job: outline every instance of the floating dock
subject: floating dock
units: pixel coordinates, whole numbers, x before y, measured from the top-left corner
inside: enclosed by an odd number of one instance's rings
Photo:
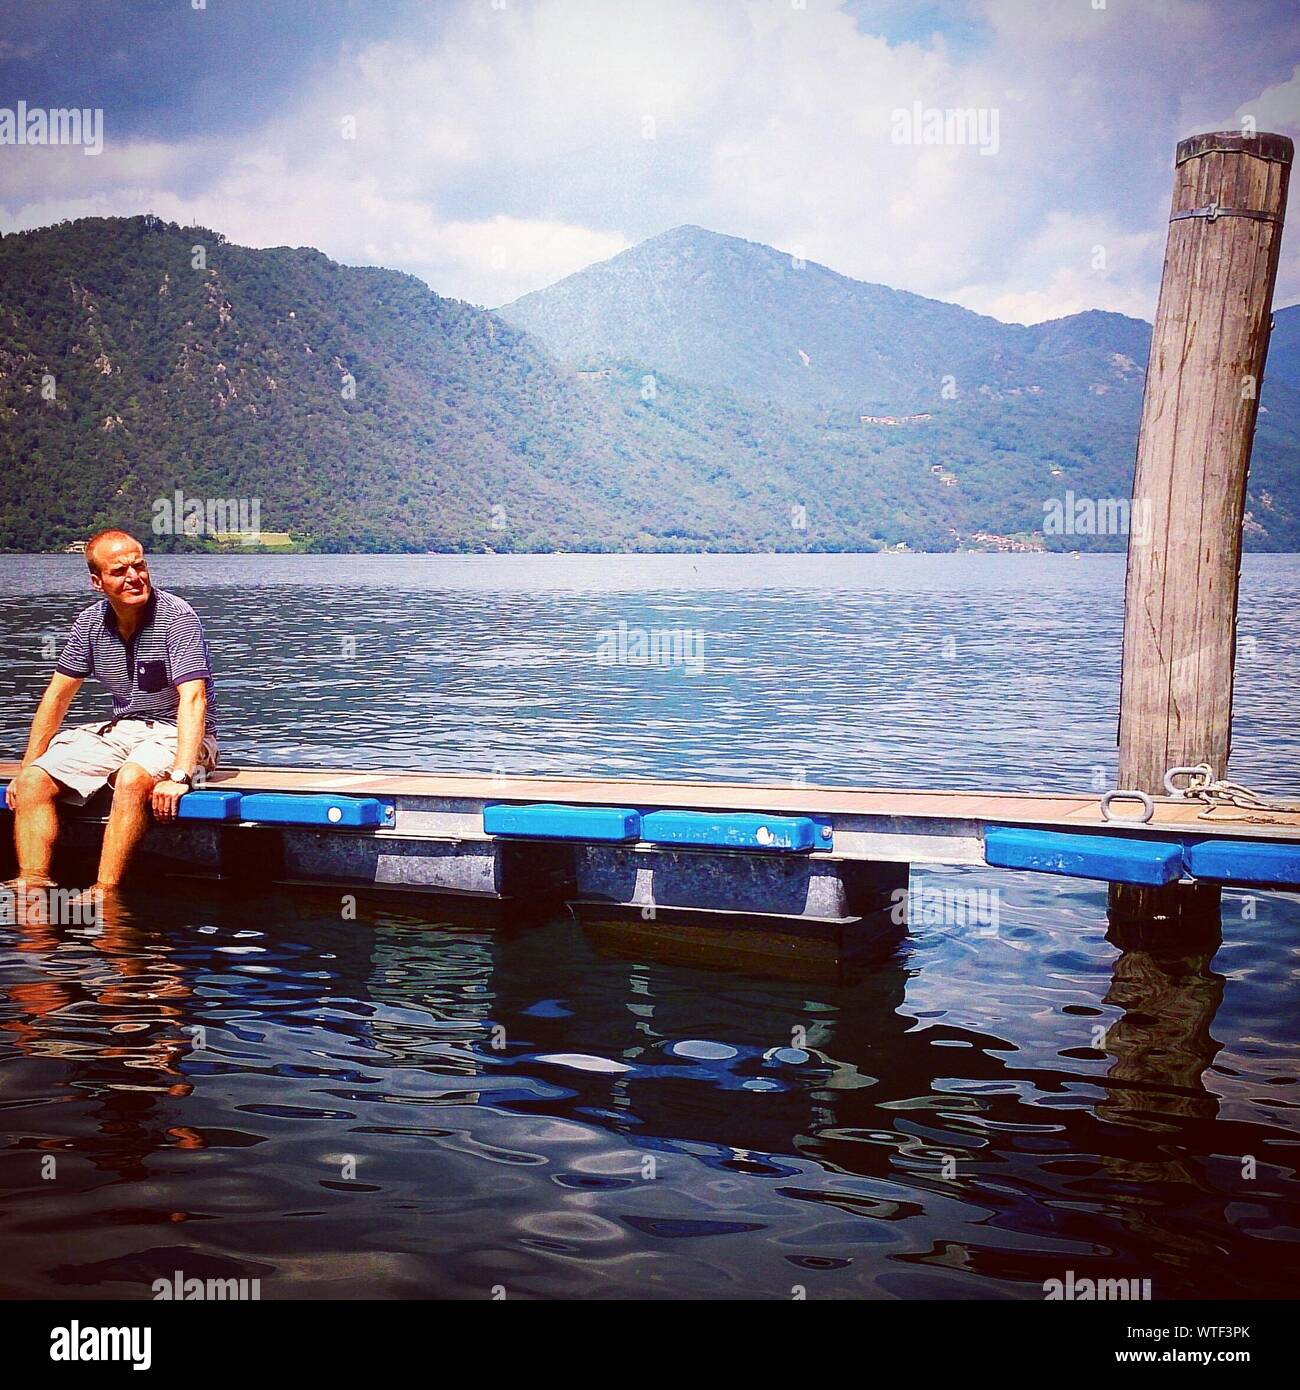
[[[928,865],[990,866],[1160,889],[1174,883],[1300,889],[1300,812],[1215,808],[1178,797],[1153,798],[1149,821],[1106,819],[1096,796],[1029,793],[897,790],[796,785],[243,767],[218,770],[180,802],[181,820],[151,828],[142,853],[172,871],[237,882],[295,884],[348,892],[380,890],[537,907],[567,902],[584,915],[633,922],[644,938],[686,927],[722,942],[740,929],[821,943],[819,949],[847,958],[905,926],[909,868]],[[106,796],[81,812],[64,813],[63,841],[72,849],[92,850],[108,810]],[[19,765],[0,762],[0,782],[15,776]]]

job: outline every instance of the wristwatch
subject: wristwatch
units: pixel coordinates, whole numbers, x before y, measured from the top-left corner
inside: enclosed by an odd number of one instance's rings
[[[173,768],[168,774],[168,780],[174,783],[189,785],[192,781],[191,774],[179,768]]]

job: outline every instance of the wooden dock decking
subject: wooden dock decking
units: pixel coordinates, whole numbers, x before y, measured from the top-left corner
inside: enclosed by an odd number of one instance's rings
[[[978,838],[985,825],[1018,825],[1119,834],[1174,834],[1300,841],[1300,812],[1260,811],[1221,806],[1205,817],[1203,803],[1164,797],[1153,798],[1156,811],[1149,823],[1103,819],[1099,797],[1091,794],[838,787],[792,784],[550,776],[506,776],[370,769],[320,769],[244,766],[219,768],[208,776],[207,785],[218,790],[312,792],[393,798],[398,802],[397,831],[439,833],[432,820],[447,819],[446,831],[462,834],[471,829],[464,816],[490,802],[557,802],[573,804],[816,815],[836,821],[836,850],[855,858],[853,840],[868,828],[890,834],[896,854],[898,836]],[[20,764],[0,761],[0,781],[16,775]],[[963,855],[945,862],[984,862]]]
[[[1156,798],[1151,821],[1105,820],[1095,795],[812,786],[808,785],[249,766],[211,772],[191,818],[151,828],[143,850],[187,873],[233,881],[402,891],[534,905],[552,898],[654,934],[671,920],[715,935],[725,956],[734,928],[815,938],[839,961],[887,938],[901,926],[911,869],[934,865],[1006,868],[1068,875],[1159,890],[1187,885],[1189,906],[1203,909],[1218,882],[1300,888],[1300,812],[1214,808],[1182,798]],[[69,838],[89,850],[98,841],[107,799],[69,817]],[[0,781],[13,777],[19,764],[0,762]],[[486,809],[501,803],[524,809],[518,814]],[[774,850],[774,835],[791,836]]]

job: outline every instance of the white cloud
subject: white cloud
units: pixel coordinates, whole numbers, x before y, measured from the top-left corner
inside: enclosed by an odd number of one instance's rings
[[[344,51],[329,76],[302,90],[287,112],[233,145],[218,140],[114,144],[98,159],[0,159],[0,201],[10,226],[31,226],[69,216],[152,210],[174,220],[204,222],[249,245],[310,244],[343,261],[392,265],[421,275],[439,292],[497,305],[681,221],[790,248],[843,272],[1023,320],[1100,307],[1149,316],[1154,309],[1175,140],[1253,112],[1262,128],[1295,129],[1300,73],[1278,70],[1279,33],[1294,32],[1285,18],[1224,41],[1219,7],[1201,0],[1167,0],[1141,7],[970,0],[988,38],[982,46],[955,48],[939,34],[922,42],[891,43],[860,28],[830,0],[809,0],[804,10],[766,0],[721,5],[695,0],[540,0],[531,5],[462,4],[447,14],[436,43],[411,36]],[[998,113],[998,150],[894,143],[891,111],[917,103]],[[1284,246],[1279,303],[1300,293],[1300,240]],[[1106,271],[1092,269],[1092,247],[1106,247]]]
[[[194,161],[191,150],[159,141],[141,141],[123,145],[114,143],[106,136],[101,153],[88,156],[82,146],[0,146],[0,207],[15,209],[27,203],[55,203],[117,188],[141,189],[167,187],[182,176]]]
[[[1050,213],[1038,233],[1021,244],[1017,271],[1000,285],[959,286],[953,296],[966,306],[1009,322],[1030,323],[1100,307],[1137,317],[1151,318],[1154,312],[1151,273],[1159,274],[1165,235],[1163,225],[1144,232],[1124,233],[1106,213],[1090,216]]]
[[[1243,119],[1248,116],[1254,120],[1256,130],[1300,136],[1300,66],[1296,66],[1289,80],[1266,87],[1255,100],[1241,103],[1236,112],[1238,120],[1233,124],[1240,128]]]
[[[144,186],[125,186],[79,198],[39,200],[21,205],[7,230],[47,225],[62,218],[126,216],[148,210],[171,222],[214,228],[236,243],[251,246],[312,245],[348,264],[368,264],[403,269],[421,276],[438,292],[492,306],[619,253],[629,244],[620,234],[600,232],[554,220],[514,218],[500,215],[476,221],[439,219],[431,208],[413,200],[395,201],[372,186],[342,185],[295,175],[253,177],[244,165],[218,186],[191,198]],[[270,186],[278,191],[275,201],[268,196]]]

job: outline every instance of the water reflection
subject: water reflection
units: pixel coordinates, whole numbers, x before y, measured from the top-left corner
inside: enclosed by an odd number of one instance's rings
[[[1122,1010],[1121,1016],[1104,1030],[1104,1051],[1115,1060],[1107,1073],[1111,1083],[1097,1113],[1114,1123],[1153,1124],[1148,1098],[1154,1091],[1161,1097],[1160,1115],[1212,1120],[1218,1111],[1218,1099],[1207,1091],[1204,1078],[1220,1047],[1210,1032],[1223,995],[1225,979],[1209,965],[1221,942],[1217,931],[1201,933],[1199,945],[1169,940],[1123,951],[1114,961],[1112,982],[1104,1001]]]
[[[183,913],[156,901],[103,934],[49,927],[7,943],[0,1015],[10,1099],[4,1173],[12,1195],[0,1228],[10,1282],[31,1293],[69,1285],[127,1296],[197,1259],[235,1276],[264,1278],[264,1297],[291,1292],[484,1294],[499,1279],[532,1296],[633,1294],[657,1277],[665,1294],[787,1296],[790,1283],[814,1278],[820,1297],[992,1293],[1033,1298],[1065,1269],[1156,1273],[1157,1295],[1282,1287],[1295,1261],[1242,1226],[1237,1209],[1295,1209],[1294,1185],[1271,1174],[1250,1190],[1212,1156],[1238,1148],[1277,1157],[1282,1134],[1237,1120],[1231,1142],[1218,1135],[1220,1102],[1205,1084],[1221,1047],[1213,1033],[1225,981],[1211,966],[1212,946],[1111,951],[1088,1004],[1052,1020],[1054,1048],[1043,1050],[1009,1011],[1005,1030],[983,1030],[921,1005],[917,962],[935,942],[913,940],[859,980],[813,985],[619,959],[595,951],[574,921],[507,922],[494,929],[429,921],[419,904],[343,922],[319,896],[272,894],[233,899],[198,889]],[[315,1225],[356,1259],[313,1259]],[[40,1179],[39,1154],[56,1156],[58,1181]]]
[[[156,1147],[147,1126],[154,1092],[182,1096],[190,1093],[179,1066],[189,1042],[179,1030],[189,992],[180,963],[171,956],[164,942],[133,924],[129,912],[107,912],[97,926],[63,928],[24,918],[14,926],[19,978],[7,982],[7,996],[15,1007],[0,1017],[0,1030],[9,1033],[17,1050],[25,1056],[79,1062],[77,1082],[84,1094],[96,1096],[103,1107],[98,1131],[113,1142],[95,1150],[95,1163],[126,1178],[142,1175],[141,1159]]]

